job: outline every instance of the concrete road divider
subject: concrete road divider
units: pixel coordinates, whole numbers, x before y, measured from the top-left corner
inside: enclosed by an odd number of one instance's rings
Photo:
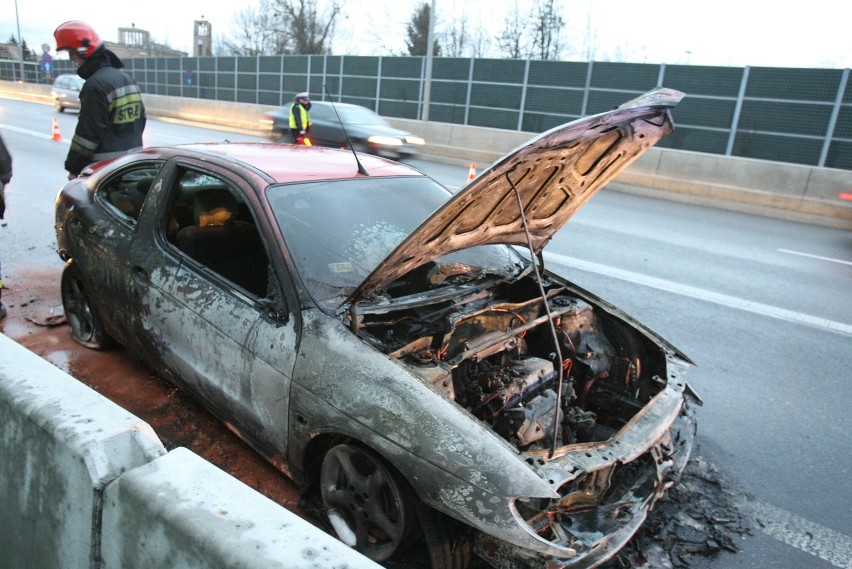
[[[128,473],[109,485],[105,494],[103,524],[103,569],[126,569],[154,567],[180,567],[186,569],[226,569],[235,567],[265,569],[301,569],[318,568],[381,569],[377,565],[327,534],[241,483],[188,450],[180,448],[153,462]]]
[[[147,424],[5,336],[0,334],[0,423],[3,435],[0,439],[0,535],[0,550],[4,567],[43,569],[96,567],[92,557],[100,546],[100,520],[102,493],[106,485],[128,471],[166,454],[165,448]]]
[[[95,569],[137,569],[155,567],[272,569],[277,568],[300,569],[317,568],[380,569],[378,565],[184,448],[168,452],[149,425],[4,335],[0,336],[0,566],[18,569],[90,568]]]

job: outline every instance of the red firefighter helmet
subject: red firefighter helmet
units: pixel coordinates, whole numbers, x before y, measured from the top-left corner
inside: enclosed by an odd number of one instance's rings
[[[89,58],[101,44],[101,39],[91,26],[81,21],[72,20],[64,23],[57,27],[54,33],[57,51],[66,50],[73,51],[85,58]]]

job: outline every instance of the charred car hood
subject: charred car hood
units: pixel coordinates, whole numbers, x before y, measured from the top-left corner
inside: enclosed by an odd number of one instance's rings
[[[674,130],[670,111],[684,96],[682,92],[658,87],[610,111],[574,121],[547,131],[509,153],[457,193],[410,234],[363,282],[346,303],[353,303],[367,295],[384,288],[414,268],[450,253],[474,246],[490,244],[527,245],[524,218],[534,251],[537,255],[552,237],[584,203],[649,148]],[[524,216],[519,213],[519,197],[524,209]]]

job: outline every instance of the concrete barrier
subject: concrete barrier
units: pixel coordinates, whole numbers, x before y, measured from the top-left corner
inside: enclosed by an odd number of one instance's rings
[[[124,473],[165,454],[166,450],[148,425],[5,336],[0,334],[0,424],[4,433],[0,442],[0,554],[3,567],[49,569],[97,567],[96,559],[100,546],[100,515],[104,487]]]
[[[107,488],[104,501],[103,542],[103,569],[140,569],[152,567],[180,567],[185,569],[276,568],[298,569],[321,568],[380,569],[379,565],[358,554],[344,544],[249,488],[186,449],[175,449],[166,456],[124,475]]]
[[[619,191],[846,229],[852,229],[852,202],[839,199],[839,193],[852,193],[852,171],[668,149],[653,148],[628,168],[608,188]],[[424,158],[464,166],[474,162],[479,172],[536,134],[479,127],[389,118],[391,124],[422,136],[427,142],[422,153]],[[269,106],[145,94],[143,98],[149,115],[214,124],[224,127],[258,133],[260,118],[265,111],[278,108]],[[50,103],[49,86],[0,82],[0,96]]]
[[[608,188],[618,191],[802,222],[852,230],[852,202],[841,200],[839,194],[852,192],[852,171],[660,148],[655,147],[648,151],[622,173]],[[474,161],[482,170],[536,134],[396,119],[388,120],[397,127],[420,134],[428,141],[423,156],[462,166]]]
[[[184,448],[167,452],[149,425],[0,333],[0,562],[0,566],[18,569],[140,569],[154,567],[269,569],[273,568],[308,569],[326,568],[381,569],[378,565]]]

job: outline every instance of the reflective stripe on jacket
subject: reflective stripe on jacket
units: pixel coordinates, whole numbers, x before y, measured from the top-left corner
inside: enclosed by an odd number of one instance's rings
[[[293,103],[290,109],[289,120],[289,125],[290,129],[299,130],[299,131],[304,130],[312,124],[310,120],[309,113],[298,101]]]
[[[140,90],[131,77],[120,68],[123,64],[109,51],[101,48],[80,66],[78,74],[86,80],[80,94],[81,107],[77,124],[65,165],[67,171],[76,175],[89,164],[108,157],[114,157],[142,147],[142,135],[146,122],[146,116]]]

